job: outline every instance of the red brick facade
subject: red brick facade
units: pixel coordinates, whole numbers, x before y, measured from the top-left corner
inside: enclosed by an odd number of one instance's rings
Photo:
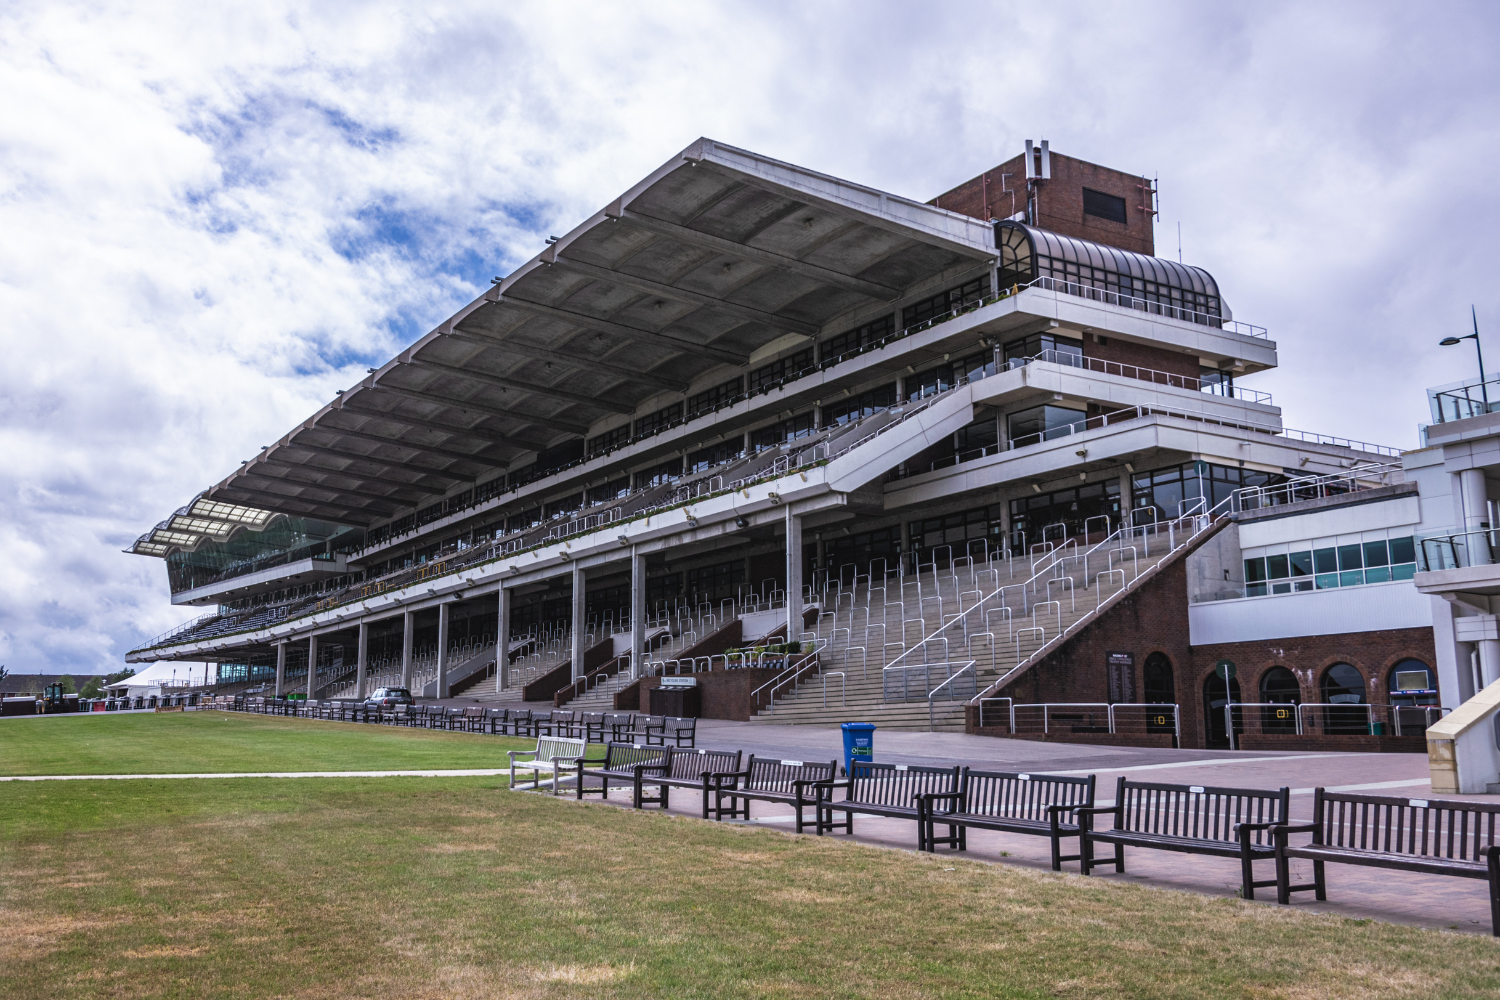
[[[1036,182],[1038,226],[1044,229],[1154,256],[1154,219],[1147,179],[1052,152],[1050,156],[1051,179]],[[930,204],[981,219],[1009,218],[1026,207],[1027,191],[1023,155],[1015,157],[937,197]],[[1083,212],[1083,191],[1084,187],[1125,199],[1127,223],[1122,224]]]
[[[1183,747],[1207,747],[1205,689],[1218,661],[1228,659],[1236,665],[1237,702],[1261,702],[1261,680],[1275,666],[1288,668],[1299,680],[1301,704],[1326,702],[1321,690],[1325,672],[1336,663],[1351,663],[1364,676],[1367,702],[1388,704],[1394,666],[1406,658],[1418,659],[1430,667],[1436,665],[1432,629],[1427,627],[1323,635],[1197,646],[1190,645],[1185,555],[1180,554],[1162,566],[1152,578],[999,694],[1020,704],[1109,702],[1107,655],[1126,652],[1134,658],[1134,702],[1144,701],[1144,663],[1153,652],[1165,655],[1172,669],[1175,702],[1180,706]],[[1323,735],[1314,728],[1302,737],[1261,732],[1259,710],[1247,710],[1244,749],[1306,749],[1329,748],[1390,752],[1419,749],[1420,737]],[[968,731],[984,734],[977,713],[970,711]],[[1127,737],[1114,742],[1135,746]]]
[[[1198,379],[1201,372],[1201,363],[1197,354],[1129,342],[1107,336],[1096,339],[1093,335],[1084,335],[1083,352],[1086,357],[1095,358],[1109,362]],[[1133,374],[1127,370],[1124,374],[1128,376]],[[1196,388],[1196,383],[1189,387]]]

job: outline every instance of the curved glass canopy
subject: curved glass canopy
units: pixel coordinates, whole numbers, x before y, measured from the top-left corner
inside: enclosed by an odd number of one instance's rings
[[[1043,279],[1065,282],[1134,300],[1202,315],[1198,322],[1226,321],[1232,318],[1213,277],[1203,269],[1060,234],[1011,221],[997,222],[995,232],[999,261],[1001,287],[1024,285]]]

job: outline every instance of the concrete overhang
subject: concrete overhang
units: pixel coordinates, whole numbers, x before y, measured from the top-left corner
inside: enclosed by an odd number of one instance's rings
[[[1465,567],[1416,573],[1413,578],[1414,585],[1419,592],[1463,603],[1462,594],[1481,595],[1485,598],[1500,594],[1500,564]]]
[[[228,600],[242,598],[346,574],[349,570],[345,555],[335,554],[331,559],[306,559],[239,576],[172,595],[172,604],[201,606],[218,604]]]

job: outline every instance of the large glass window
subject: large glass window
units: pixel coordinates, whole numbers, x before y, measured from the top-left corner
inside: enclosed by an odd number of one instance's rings
[[[750,372],[748,388],[750,392],[763,391],[798,377],[804,372],[814,368],[814,351],[811,346],[802,350],[764,365]]]
[[[1063,437],[1084,428],[1073,426],[1087,421],[1086,411],[1048,404],[1013,413],[1008,416],[1009,439],[1012,447],[1017,448]]]
[[[687,457],[687,473],[698,472],[740,457],[743,451],[741,439],[737,438],[689,453]]]
[[[990,290],[989,275],[986,274],[906,307],[902,312],[902,326],[906,328],[926,322],[941,314],[945,314],[963,305],[988,295]]]
[[[1260,684],[1260,701],[1272,705],[1286,705],[1288,708],[1262,708],[1262,728],[1265,733],[1296,733],[1295,706],[1301,703],[1300,684],[1292,671],[1283,666],[1274,666],[1263,674]]]
[[[724,383],[689,397],[687,401],[687,415],[689,419],[714,410],[727,404],[743,392],[743,380],[741,376],[736,377]]]
[[[1059,542],[1069,537],[1079,537],[1087,530],[1092,537],[1099,537],[1101,532],[1106,535],[1119,524],[1120,502],[1118,482],[1113,480],[1054,492],[1036,494],[1011,501],[1011,544],[1016,551],[1026,551],[1029,545],[1046,541]]]
[[[1001,548],[1003,531],[1002,508],[997,504],[910,522],[909,529],[912,547],[920,564],[936,563],[947,566],[950,558],[961,558],[972,551],[976,562],[981,561],[986,553]]]
[[[682,458],[675,458],[648,469],[635,473],[635,488],[640,489],[662,485],[680,477],[682,473]]]
[[[894,405],[897,401],[896,383],[890,383],[832,403],[824,407],[823,416],[825,426],[832,426],[859,419]]]
[[[1036,358],[1066,364],[1080,365],[1083,352],[1081,340],[1049,333],[1038,333],[1003,344],[1003,354],[1005,362],[1018,362]]]
[[[1344,587],[1412,579],[1415,570],[1413,538],[1408,536],[1395,539],[1380,539],[1326,546],[1302,548],[1293,543],[1285,554],[1276,553],[1244,559],[1246,596],[1260,596]]]
[[[705,601],[712,603],[737,596],[739,585],[745,581],[745,566],[743,558],[687,571],[689,598],[695,603]]]
[[[815,429],[815,414],[811,411],[802,414],[798,414],[772,425],[753,431],[751,435],[752,447],[756,450],[777,446],[787,441],[812,435]]]
[[[848,355],[856,354],[896,332],[894,314],[888,313],[880,317],[854,329],[830,338],[822,343],[821,356],[825,362]]]
[[[635,421],[635,437],[641,437],[653,434],[678,422],[682,419],[683,406],[681,402],[677,402]]]
[[[166,556],[170,590],[175,594],[250,573],[307,559],[331,559],[334,553],[351,551],[364,545],[364,530],[311,519],[279,516],[270,520],[262,530],[245,529],[236,532],[224,541],[205,539],[192,551],[176,550]]]
[[[830,577],[840,579],[847,585],[853,585],[855,575],[870,575],[874,580],[898,571],[901,546],[901,534],[899,525],[841,537],[824,538],[824,568]]]
[[[1206,498],[1210,507],[1217,507],[1240,488],[1276,485],[1286,481],[1285,475],[1204,462],[1197,462],[1136,473],[1131,481],[1135,508],[1134,523],[1138,525],[1175,518],[1191,505],[1182,502]]]

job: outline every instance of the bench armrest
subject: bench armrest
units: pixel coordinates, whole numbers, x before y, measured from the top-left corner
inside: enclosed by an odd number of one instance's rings
[[[1280,845],[1284,845],[1289,834],[1296,833],[1313,833],[1318,831],[1319,827],[1314,823],[1292,825],[1288,824],[1269,824],[1269,831],[1273,839]]]
[[[1263,823],[1235,823],[1233,829],[1237,832],[1242,830],[1248,832],[1262,830],[1268,830],[1285,824],[1274,822],[1267,822]]]
[[[951,800],[956,799],[960,800],[964,798],[964,793],[956,792],[924,792],[916,794],[915,799],[930,801],[940,799],[944,799]]]
[[[810,785],[822,787],[826,787],[831,789],[840,787],[847,788],[851,787],[851,779],[846,778],[844,779],[810,780],[812,779],[794,781],[794,785]]]
[[[727,772],[711,772],[707,773],[708,777],[716,779],[729,778],[749,778],[749,773],[748,769],[743,771]]]
[[[1046,806],[1046,810],[1049,816],[1055,816],[1061,813],[1066,813],[1080,811],[1086,809],[1091,809],[1094,807],[1087,807],[1076,805],[1070,805],[1054,804]]]
[[[512,750],[506,751],[514,764],[516,756],[529,756],[534,758],[537,751],[533,750]]]
[[[1121,811],[1119,805],[1107,808],[1097,807],[1070,807],[1080,815],[1092,816],[1096,815],[1117,814]]]

